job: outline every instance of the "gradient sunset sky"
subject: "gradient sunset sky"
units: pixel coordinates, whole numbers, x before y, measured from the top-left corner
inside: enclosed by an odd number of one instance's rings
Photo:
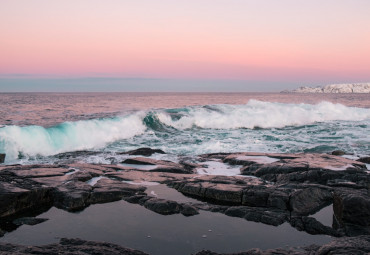
[[[276,91],[293,88],[304,85],[315,86],[329,83],[370,82],[370,0],[269,0],[81,0],[0,0],[0,91],[192,91]]]

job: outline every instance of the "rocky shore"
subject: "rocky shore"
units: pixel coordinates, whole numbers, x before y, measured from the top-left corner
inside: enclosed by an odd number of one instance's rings
[[[370,83],[350,83],[348,84],[331,84],[319,87],[308,87],[304,86],[294,90],[288,91],[282,91],[285,93],[370,93]]]
[[[114,165],[88,164],[75,162],[55,165],[0,165],[0,236],[12,231],[24,224],[33,225],[48,220],[34,217],[54,206],[67,211],[78,211],[97,203],[106,203],[123,199],[128,202],[138,204],[156,213],[164,215],[181,214],[188,216],[196,215],[201,211],[219,212],[228,216],[275,226],[286,223],[303,232],[333,236],[334,240],[329,244],[272,251],[264,251],[256,249],[237,254],[365,254],[370,252],[370,174],[366,167],[367,159],[353,160],[341,156],[325,154],[287,154],[265,153],[220,153],[200,155],[193,158],[180,158],[176,162],[154,159],[151,154],[165,152],[148,148],[141,148],[137,150],[122,153],[130,157]],[[91,254],[94,248],[96,254],[146,254],[141,252],[106,243],[92,242],[75,239],[62,239],[59,244],[33,247],[1,243],[0,254]],[[154,182],[166,185],[189,197],[195,198],[198,202],[182,202],[154,196],[145,192],[147,182]],[[232,176],[205,174],[209,162],[240,168],[240,174]],[[333,206],[333,226],[326,226],[311,216],[329,205]],[[210,251],[200,251],[197,255],[218,254]]]

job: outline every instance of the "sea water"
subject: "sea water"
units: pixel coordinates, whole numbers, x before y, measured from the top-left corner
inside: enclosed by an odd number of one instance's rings
[[[263,152],[330,152],[337,149],[352,153],[351,157],[369,155],[370,143],[370,97],[365,94],[298,94],[244,93],[29,93],[0,94],[0,153],[6,153],[6,163],[34,164],[38,163],[51,164],[70,157],[83,162],[98,163],[120,162],[121,152],[142,147],[160,148],[170,154],[154,156],[159,159],[176,159],[177,155],[192,157],[201,153],[246,151]],[[49,220],[34,226],[24,225],[5,234],[0,241],[30,245],[39,245],[58,242],[61,237],[77,238],[110,242],[156,254],[190,254],[206,249],[222,252],[236,252],[258,247],[263,249],[328,243],[332,238],[324,235],[313,235],[296,230],[287,223],[276,227],[227,216],[219,213],[200,211],[199,215],[188,217],[181,215],[163,216],[150,211],[141,206],[118,201],[113,203],[90,206],[81,212],[71,213],[53,207],[38,216]],[[146,182],[136,184],[148,186],[146,192],[151,196],[183,202],[198,202],[164,185]],[[209,167],[197,169],[199,174],[238,175],[238,168],[213,161],[202,162]],[[331,205],[312,216],[326,225],[331,226],[333,211]],[[93,186],[100,177],[96,177],[88,183]],[[261,157],[258,159],[270,162],[271,158]]]
[[[106,158],[114,158],[117,153],[141,147],[159,148],[170,154],[192,156],[205,153],[246,151],[261,152],[330,152],[337,149],[359,156],[368,154],[370,147],[370,96],[366,94],[304,94],[264,93],[62,93],[13,93],[0,95],[1,106],[0,119],[0,153],[6,153],[6,163],[34,164],[39,162],[52,163],[58,158],[53,156],[60,153],[86,150],[98,152],[92,157],[86,157],[79,160],[107,163]]]

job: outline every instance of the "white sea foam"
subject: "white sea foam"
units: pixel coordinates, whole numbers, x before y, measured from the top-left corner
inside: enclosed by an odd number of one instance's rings
[[[237,159],[240,160],[252,161],[257,163],[264,164],[268,164],[273,163],[279,161],[279,159],[273,158],[266,156],[238,156]]]
[[[94,186],[99,180],[103,179],[107,179],[106,177],[100,176],[98,177],[94,177],[88,181],[86,183],[90,185],[90,186]]]
[[[345,121],[358,121],[370,119],[370,109],[349,107],[339,104],[335,104],[328,102],[322,102],[316,105],[304,104],[289,104],[265,102],[255,100],[251,100],[245,105],[214,105],[211,110],[207,107],[192,107],[189,112],[184,114],[180,119],[173,120],[170,115],[163,112],[158,112],[157,115],[159,120],[166,125],[171,126],[177,129],[189,129],[194,126],[202,128],[220,129],[257,128],[255,127],[266,128],[281,128],[287,126],[297,126],[311,124],[317,122],[322,122],[338,120]]]
[[[20,152],[26,156],[38,156],[36,155],[46,156],[64,152],[89,149],[102,148],[107,144],[122,139],[126,139],[144,133],[146,128],[142,121],[143,116],[141,112],[123,117],[111,119],[100,119],[72,122],[66,122],[51,128],[46,128],[39,126],[28,126],[24,127],[14,126],[7,126],[0,129],[0,147],[6,154],[7,160],[12,160],[17,158]]]
[[[197,173],[203,175],[214,175],[233,176],[240,175],[240,168],[224,164],[225,163],[214,161],[205,161],[207,162],[202,162],[202,164],[208,166],[206,167],[197,169]]]

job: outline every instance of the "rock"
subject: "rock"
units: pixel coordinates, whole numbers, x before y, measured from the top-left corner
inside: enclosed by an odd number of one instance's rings
[[[343,227],[347,224],[359,225],[370,229],[370,198],[368,190],[356,190],[342,189],[334,191],[334,199],[333,206],[335,217],[339,225]]]
[[[252,249],[247,251],[235,253],[218,253],[207,250],[204,250],[197,253],[194,255],[273,255],[277,254],[282,255],[335,255],[362,255],[369,254],[370,250],[370,236],[359,236],[357,237],[345,237],[337,238],[327,244],[320,246],[314,245],[303,247],[295,247],[284,249],[279,248],[275,249],[264,250],[258,249]]]
[[[226,209],[224,213],[229,216],[243,218],[249,221],[260,222],[264,223],[265,224],[276,226],[283,224],[287,220],[289,215],[287,211],[277,210],[276,209],[270,210],[245,206],[234,206],[227,209]]]
[[[43,205],[48,205],[52,203],[52,198],[51,194],[52,188],[48,187],[43,187],[39,184],[31,180],[20,180],[19,182],[15,181],[17,177],[12,173],[3,170],[1,173],[4,174],[0,176],[0,218],[9,216],[20,213],[37,208]],[[9,175],[4,175],[6,173]]]
[[[56,157],[60,159],[73,159],[79,157],[84,157],[96,155],[100,153],[101,152],[96,151],[92,151],[82,150],[80,151],[76,151],[61,153],[54,155],[54,157]]]
[[[90,241],[86,241],[79,239],[68,239],[62,238],[59,244],[53,244],[38,246],[25,246],[13,244],[4,244],[4,243],[0,245],[0,255],[13,254],[20,255],[37,254],[60,255],[71,255],[94,254],[101,254],[124,255],[147,255],[149,254],[140,251],[127,248],[111,243]]]
[[[370,235],[365,235],[367,236],[350,237],[346,237],[335,239],[331,242],[322,246],[317,250],[315,254],[319,255],[334,254],[342,255],[353,254],[369,254],[370,252]]]
[[[115,201],[122,199],[124,197],[129,197],[139,193],[143,193],[146,188],[138,185],[133,185],[110,179],[105,178],[99,180],[96,185],[93,186],[92,192],[87,202],[92,204],[99,203],[103,203]]]
[[[180,212],[185,216],[191,216],[199,214],[199,211],[193,206],[185,204],[183,204]]]
[[[336,150],[331,153],[332,155],[341,156],[347,154],[343,151],[341,150]]]
[[[135,155],[150,156],[155,153],[162,154],[166,154],[163,150],[157,149],[153,149],[146,147],[142,148],[140,148],[133,150],[121,153],[118,154],[122,154]]]
[[[358,159],[358,161],[366,164],[370,164],[370,157],[369,156],[367,157],[362,157]]]
[[[54,206],[70,211],[74,211],[81,210],[91,204],[88,201],[88,200],[92,191],[92,187],[87,183],[83,182],[75,181],[77,182],[72,182],[66,183],[56,188],[53,193]]]
[[[289,204],[291,210],[293,214],[300,215],[307,215],[312,214],[324,207],[330,204],[333,200],[333,196],[331,191],[327,189],[315,187],[305,188],[306,189],[299,190],[291,194]]]
[[[6,154],[0,153],[0,163],[4,163],[5,161]]]
[[[311,217],[308,217],[304,216],[302,217],[291,217],[289,221],[291,225],[300,231],[304,231],[310,234],[315,235],[327,235],[339,237],[344,235],[330,227],[326,226],[319,222],[315,219]]]
[[[18,226],[23,225],[35,225],[39,224],[48,220],[49,219],[43,218],[27,217],[23,217],[14,220],[13,223]]]
[[[181,209],[181,205],[178,203],[174,201],[164,200],[166,199],[150,198],[152,199],[148,199],[144,204],[145,207],[155,212],[163,215],[167,215],[180,213]]]

